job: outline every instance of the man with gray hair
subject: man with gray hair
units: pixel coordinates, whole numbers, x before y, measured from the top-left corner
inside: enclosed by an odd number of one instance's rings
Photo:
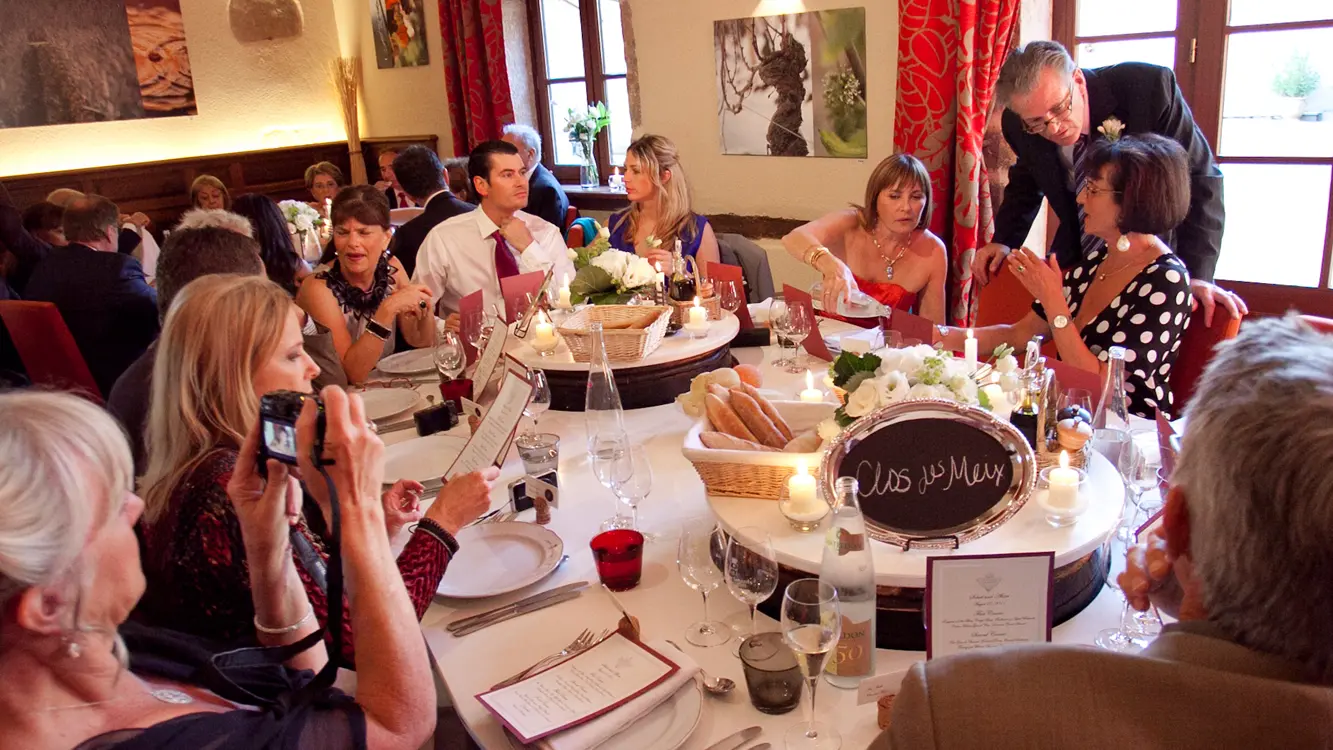
[[[1102,240],[1082,232],[1082,208],[1076,201],[1085,184],[1098,178],[1082,171],[1084,153],[1095,140],[1110,136],[1118,120],[1126,134],[1156,133],[1179,142],[1189,159],[1192,195],[1189,213],[1171,237],[1163,238],[1189,269],[1193,294],[1204,309],[1205,324],[1211,325],[1215,303],[1223,306],[1234,317],[1248,311],[1239,296],[1212,284],[1224,227],[1223,178],[1204,135],[1200,131],[1170,69],[1135,61],[1094,69],[1079,69],[1064,47],[1053,41],[1034,41],[1014,51],[1005,62],[997,83],[996,104],[1005,107],[1001,130],[1017,157],[995,219],[994,241],[978,250],[970,268],[979,284],[987,284],[1010,251],[1021,246],[1045,197],[1059,220],[1059,228],[1048,252],[1055,255],[1061,268],[1068,269],[1088,255],[1104,251]]]
[[[529,192],[528,203],[524,210],[545,220],[563,232],[566,228],[566,216],[569,206],[569,199],[553,173],[542,164],[542,145],[539,133],[528,125],[510,124],[503,128],[503,139],[518,148],[529,181]]]
[[[895,699],[891,726],[871,748],[1067,748],[1121,750],[1126,747],[1195,748],[1327,747],[1333,732],[1333,420],[1333,336],[1318,333],[1294,317],[1251,322],[1235,340],[1221,346],[1189,405],[1188,423],[1159,530],[1148,548],[1135,548],[1119,584],[1136,607],[1146,609],[1150,602],[1177,618],[1141,655],[1047,644],[980,651],[915,665]],[[1034,704],[1058,695],[1058,710],[1034,711]]]

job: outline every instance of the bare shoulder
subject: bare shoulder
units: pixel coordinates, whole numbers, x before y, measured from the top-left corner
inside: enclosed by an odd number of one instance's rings
[[[912,245],[914,252],[925,255],[937,255],[944,258],[947,255],[945,246],[941,239],[928,229],[925,229],[920,231]]]

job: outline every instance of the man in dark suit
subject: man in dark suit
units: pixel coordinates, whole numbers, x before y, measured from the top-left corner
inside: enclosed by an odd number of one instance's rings
[[[1079,69],[1061,44],[1037,40],[1015,51],[1005,63],[997,84],[996,101],[1007,107],[1002,117],[1002,132],[1017,156],[997,215],[994,241],[977,251],[971,271],[980,284],[987,284],[1009,252],[1022,244],[1045,196],[1060,223],[1051,249],[1063,269],[1071,266],[1100,240],[1083,234],[1077,197],[1082,181],[1092,178],[1077,170],[1084,147],[1105,135],[1100,130],[1112,117],[1122,122],[1126,134],[1156,133],[1177,141],[1187,151],[1191,176],[1191,206],[1185,220],[1166,241],[1189,269],[1193,294],[1204,309],[1206,323],[1210,326],[1215,304],[1221,304],[1233,316],[1248,312],[1240,297],[1212,284],[1224,227],[1223,177],[1170,69],[1143,63],[1124,63],[1097,69]]]
[[[424,208],[422,214],[404,224],[395,231],[391,247],[392,254],[399,259],[409,277],[413,274],[419,249],[425,238],[435,226],[454,216],[470,212],[475,209],[474,205],[458,199],[449,191],[444,168],[434,151],[422,145],[413,145],[403,150],[394,160],[391,167],[403,189]]]
[[[403,187],[396,174],[393,164],[399,152],[396,150],[391,149],[380,152],[378,159],[381,179],[375,183],[375,187],[385,192],[391,210],[401,208],[415,207],[423,205],[414,199]]]
[[[159,333],[156,294],[147,282],[139,260],[117,252],[119,213],[115,204],[102,196],[88,195],[67,203],[62,222],[68,246],[47,248],[44,258],[35,267],[22,292],[26,299],[53,302],[59,310],[102,393],[108,394],[119,375],[149,346]]]
[[[516,124],[505,125],[503,139],[518,148],[528,177],[529,185],[529,196],[525,211],[541,218],[553,225],[563,233],[566,228],[566,216],[569,206],[568,197],[554,175],[541,163],[542,149],[540,135],[532,127]]]

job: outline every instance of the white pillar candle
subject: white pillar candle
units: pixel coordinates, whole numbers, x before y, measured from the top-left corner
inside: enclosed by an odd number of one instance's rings
[[[700,304],[700,298],[696,296],[694,299],[694,305],[688,310],[688,323],[692,326],[696,327],[706,325],[707,321],[707,317],[706,310]]]
[[[788,515],[796,521],[813,521],[822,518],[827,512],[826,504],[818,497],[816,479],[809,474],[805,463],[800,463],[796,474],[788,479]]]
[[[655,283],[659,288],[664,286],[665,282],[665,276],[660,261],[655,263],[656,274],[655,277]]]
[[[1052,469],[1049,473],[1049,485],[1048,494],[1045,505],[1053,510],[1062,511],[1069,511],[1076,510],[1079,506],[1078,492],[1080,480],[1079,472],[1069,467],[1069,457],[1067,451],[1062,451],[1059,461],[1059,467]]]
[[[535,324],[534,331],[535,331],[534,348],[540,351],[550,351],[555,349],[557,345],[557,341],[553,324],[544,320]]]
[[[806,389],[802,390],[799,395],[800,401],[808,403],[821,403],[824,399],[824,393],[813,386],[813,377],[811,372],[807,369],[806,376]]]
[[[966,332],[966,338],[964,344],[964,355],[966,363],[971,371],[975,371],[978,367],[978,342],[973,333],[973,329],[968,328]]]
[[[557,307],[561,309],[568,309],[572,307],[571,300],[571,295],[569,285],[566,279],[558,291]]]
[[[332,199],[326,198],[325,203],[325,218],[331,219],[331,213]]]

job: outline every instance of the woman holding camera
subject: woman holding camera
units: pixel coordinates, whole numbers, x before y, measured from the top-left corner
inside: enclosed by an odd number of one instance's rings
[[[16,391],[0,395],[0,513],[0,748],[136,750],[194,747],[216,750],[302,750],[318,748],[417,749],[430,733],[436,711],[428,658],[405,588],[393,565],[377,491],[382,475],[382,444],[366,426],[359,399],[331,387],[324,392],[327,420],[324,455],[335,461],[328,471],[338,492],[342,523],[341,550],[353,628],[363,637],[356,702],[333,689],[296,693],[328,659],[322,642],[277,663],[278,655],[263,653],[265,668],[235,672],[211,658],[217,649],[196,640],[125,622],[145,588],[134,527],[145,505],[134,493],[130,450],[115,420],[90,402],[70,394]],[[292,645],[316,631],[309,600],[288,545],[289,523],[296,522],[297,485],[285,465],[270,460],[265,481],[256,470],[258,431],[253,423],[245,432],[225,489],[231,526],[248,561],[250,607],[258,623],[298,623],[282,635],[258,633],[258,641],[269,646]],[[308,450],[313,442],[314,411],[306,411],[297,426],[298,442]]]
[[[256,627],[282,630],[294,622],[259,620],[251,602],[252,566],[247,574],[247,552],[227,489],[241,463],[240,447],[258,422],[260,397],[281,390],[309,393],[318,368],[304,351],[298,310],[280,287],[263,277],[207,276],[188,284],[174,303],[159,340],[147,434],[148,468],[141,482],[145,505],[141,529],[148,586],[139,613],[146,622],[222,641],[250,638]],[[382,495],[386,537],[395,535],[405,524],[421,520],[398,558],[398,568],[410,591],[418,619],[423,615],[457,546],[452,535],[488,508],[490,488],[499,471],[491,469],[450,480],[424,515],[417,505],[421,484],[403,480]],[[324,532],[332,504],[320,475],[301,472],[306,490],[305,512],[297,514],[294,527],[324,560],[327,556]],[[316,577],[298,563],[298,571],[319,623],[325,624],[330,604]],[[351,632],[344,633],[345,657],[352,659]],[[377,476],[372,495],[381,497]]]

